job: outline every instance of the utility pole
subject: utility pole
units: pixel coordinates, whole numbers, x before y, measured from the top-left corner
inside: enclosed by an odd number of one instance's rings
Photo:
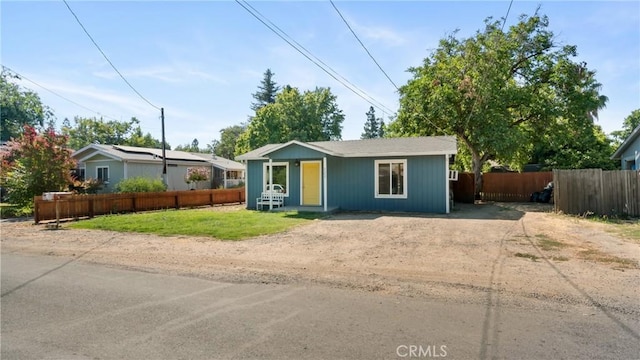
[[[164,108],[161,108],[161,116],[162,138],[162,155],[163,167],[162,176],[163,182],[166,188],[168,188],[167,170],[166,155],[166,146],[165,135],[164,114]]]

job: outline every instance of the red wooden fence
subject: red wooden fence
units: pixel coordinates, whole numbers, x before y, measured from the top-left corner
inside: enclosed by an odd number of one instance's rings
[[[143,193],[129,193],[86,195],[73,195],[57,201],[59,219],[70,219],[113,213],[121,213],[176,208],[193,207],[218,204],[237,203],[245,202],[245,188],[235,188],[233,189],[216,189]],[[56,220],[56,201],[43,200],[41,196],[35,196],[34,201],[34,215],[36,223],[45,220]]]

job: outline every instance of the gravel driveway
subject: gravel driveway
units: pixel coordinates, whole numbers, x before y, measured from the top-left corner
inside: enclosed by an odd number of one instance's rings
[[[232,242],[206,238],[170,237],[88,230],[46,230],[45,226],[26,223],[2,223],[1,251],[74,257],[78,260],[146,271],[187,275],[234,282],[307,283],[473,303],[497,302],[516,305],[568,307],[579,305],[640,317],[640,245],[637,241],[621,238],[604,230],[606,225],[552,214],[549,207],[533,204],[498,204],[468,205],[460,204],[450,215],[423,215],[375,213],[338,213],[279,234]],[[205,208],[200,211],[235,211],[242,207]]]

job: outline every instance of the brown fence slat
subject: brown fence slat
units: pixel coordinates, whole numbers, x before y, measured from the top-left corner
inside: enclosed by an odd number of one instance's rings
[[[82,217],[91,217],[105,214],[155,210],[175,208],[177,203],[182,207],[211,206],[212,202],[216,204],[239,203],[245,202],[245,188],[236,188],[232,189],[216,189],[143,193],[104,194],[88,195],[75,195],[67,197],[63,200],[58,200],[60,219],[74,219]],[[56,202],[43,200],[41,196],[35,196],[34,201],[35,223],[46,220],[56,220]]]
[[[527,173],[487,173],[483,174],[483,185],[481,195],[483,201],[516,202],[529,202],[532,193],[542,191],[545,186],[553,180],[553,172],[529,172]]]
[[[555,211],[570,214],[582,215],[592,213],[598,215],[640,217],[640,173],[632,170],[604,171],[600,169],[582,169],[580,170],[554,170],[554,189]]]

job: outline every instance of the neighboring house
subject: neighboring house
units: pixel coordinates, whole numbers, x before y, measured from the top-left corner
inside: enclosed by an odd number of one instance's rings
[[[221,157],[214,154],[192,153],[191,154],[202,158],[213,164],[213,174],[214,188],[222,187],[225,188],[237,187],[244,184],[244,177],[245,169],[244,165],[238,162]]]
[[[457,150],[455,136],[436,137],[392,138],[339,141],[309,142],[291,141],[284,144],[269,144],[237,157],[246,163],[246,204],[249,209],[256,209],[256,201],[267,188],[268,184],[281,184],[285,195],[285,206],[314,206],[323,211],[338,208],[343,210],[370,211],[396,211],[446,213],[450,212],[449,191],[449,164]]]
[[[121,180],[136,177],[143,177],[155,179],[161,179],[163,165],[161,149],[144,148],[127,146],[91,144],[73,153],[73,157],[78,161],[78,169],[76,173],[78,177],[98,179],[104,183],[100,193],[113,192],[117,183]],[[216,173],[225,173],[229,171],[237,171],[243,176],[243,165],[229,160],[218,158],[214,162],[211,154],[192,154],[187,152],[166,150],[167,176],[168,190],[188,190],[193,188],[204,189],[224,186],[224,182],[216,182]],[[213,175],[208,181],[195,184],[186,184],[185,177],[188,169],[195,167],[204,167],[210,170]],[[220,168],[218,163],[225,163],[224,167]]]
[[[640,125],[634,129],[630,135],[620,146],[615,152],[610,159],[620,159],[621,163],[621,170],[640,170]]]

